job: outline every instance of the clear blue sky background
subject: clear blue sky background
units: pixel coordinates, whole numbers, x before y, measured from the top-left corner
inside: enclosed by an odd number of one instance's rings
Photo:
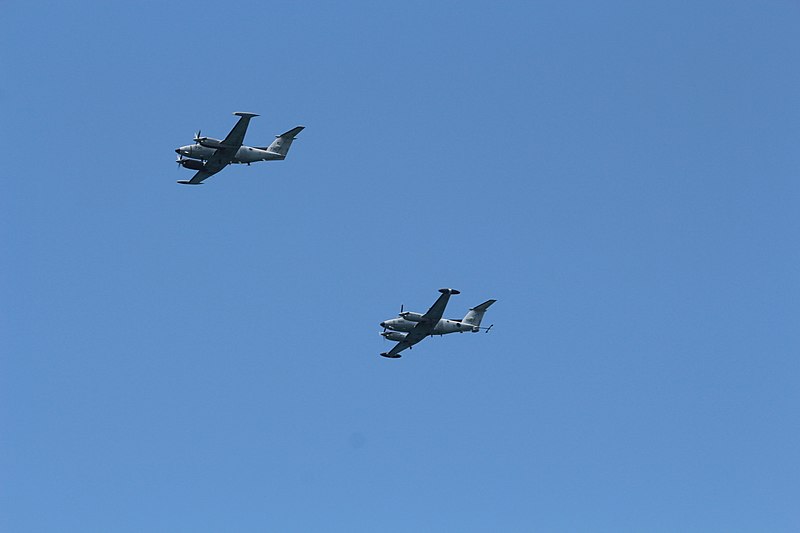
[[[800,373],[799,296],[800,3],[792,1],[736,2],[209,2],[4,2],[0,30],[3,164],[0,397],[0,530],[12,532],[399,531],[800,531]],[[286,161],[228,168],[199,188],[175,184],[193,173],[175,167],[173,148],[189,142],[195,130],[221,138],[233,127],[235,110],[257,112],[245,140],[258,146],[297,124],[307,125]],[[499,299],[486,316],[492,333],[427,339],[396,361],[377,356],[388,347],[377,323],[405,309],[425,311],[442,287],[460,288],[445,314],[456,317],[488,298]]]

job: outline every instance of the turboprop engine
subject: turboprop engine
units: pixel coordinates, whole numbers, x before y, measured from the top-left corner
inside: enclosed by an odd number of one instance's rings
[[[201,132],[202,131],[198,130],[193,139],[194,142],[202,146],[209,148],[217,149],[222,146],[222,141],[212,138],[204,136],[201,136]]]
[[[194,170],[201,170],[205,167],[202,161],[190,159],[177,159],[177,163],[186,168]]]
[[[209,148],[216,149],[220,148],[222,145],[222,141],[215,139],[204,137],[200,138],[195,138],[195,141],[202,146]]]
[[[391,332],[383,332],[380,334],[388,340],[393,341],[401,341],[405,339],[407,333],[403,333],[390,331]]]
[[[421,322],[423,319],[423,315],[419,313],[411,312],[402,312],[397,315],[408,321],[413,322]]]

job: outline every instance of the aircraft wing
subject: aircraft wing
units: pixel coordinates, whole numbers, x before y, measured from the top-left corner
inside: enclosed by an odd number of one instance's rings
[[[226,147],[216,149],[210,158],[206,162],[203,169],[198,171],[192,179],[187,181],[180,181],[177,183],[186,184],[199,184],[204,180],[217,173],[230,164],[239,148],[233,149]]]
[[[388,352],[383,352],[379,355],[389,358],[401,358],[400,352],[411,346],[411,344],[404,340],[399,342]]]
[[[178,183],[185,184],[199,184],[206,179],[217,173],[228,165],[232,160],[236,152],[218,148],[204,165],[203,169],[199,170],[192,178],[193,179],[184,181],[185,180],[178,181]]]
[[[431,325],[431,330],[435,326],[442,317],[446,306],[452,294],[459,294],[460,292],[454,289],[440,289],[441,295],[425,314],[424,314],[420,323],[429,324]]]
[[[398,342],[389,352],[386,352],[379,354],[385,357],[392,358],[397,358],[401,357],[398,353],[418,343],[430,334],[433,330],[438,322],[438,319],[432,323],[426,322],[420,322],[416,324],[412,331],[408,332],[403,340]],[[442,305],[442,312],[444,308]]]
[[[205,163],[203,171],[211,173],[210,175],[218,172],[231,163],[238,149],[234,150],[231,150],[227,148],[218,148]]]
[[[397,343],[389,352],[386,352],[379,354],[385,357],[392,358],[397,358],[401,357],[398,353],[418,343],[430,334],[436,324],[435,321],[432,325],[424,322],[419,322],[411,332],[407,333],[405,338]]]
[[[189,180],[180,180],[176,183],[182,184],[193,185],[200,184],[206,179],[217,173],[204,170],[200,170]]]
[[[250,119],[258,115],[253,113],[235,112],[234,115],[240,116],[239,120],[222,142],[226,150],[232,150],[234,154],[242,146],[245,135]]]

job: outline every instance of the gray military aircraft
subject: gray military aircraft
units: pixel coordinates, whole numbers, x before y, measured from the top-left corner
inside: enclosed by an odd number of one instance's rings
[[[382,357],[401,358],[400,352],[415,345],[427,336],[440,335],[458,332],[477,332],[483,329],[488,332],[493,325],[486,328],[479,326],[486,311],[496,300],[492,299],[470,309],[464,319],[442,319],[443,313],[451,295],[460,294],[459,290],[443,288],[439,290],[441,295],[425,314],[404,311],[402,306],[398,317],[379,323],[385,330],[380,334],[386,339],[399,342],[388,352],[379,353]]]
[[[237,164],[244,163],[248,165],[253,162],[285,159],[291,145],[296,136],[303,130],[305,126],[298,126],[282,134],[276,136],[276,140],[266,147],[251,147],[242,145],[250,119],[259,115],[246,112],[234,112],[240,118],[228,135],[222,140],[200,136],[199,130],[194,139],[195,144],[183,146],[174,150],[180,156],[176,161],[180,166],[198,171],[190,180],[178,180],[178,184],[196,185],[220,171],[229,164]]]

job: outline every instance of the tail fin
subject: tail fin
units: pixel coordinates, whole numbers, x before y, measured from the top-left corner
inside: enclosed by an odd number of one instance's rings
[[[304,128],[304,126],[298,126],[280,135],[276,136],[275,140],[266,150],[280,155],[285,157],[287,154],[291,145],[297,134],[299,134]]]
[[[468,324],[475,326],[480,326],[483,317],[486,311],[497,300],[491,299],[485,302],[478,305],[470,309],[467,314],[461,322]]]

